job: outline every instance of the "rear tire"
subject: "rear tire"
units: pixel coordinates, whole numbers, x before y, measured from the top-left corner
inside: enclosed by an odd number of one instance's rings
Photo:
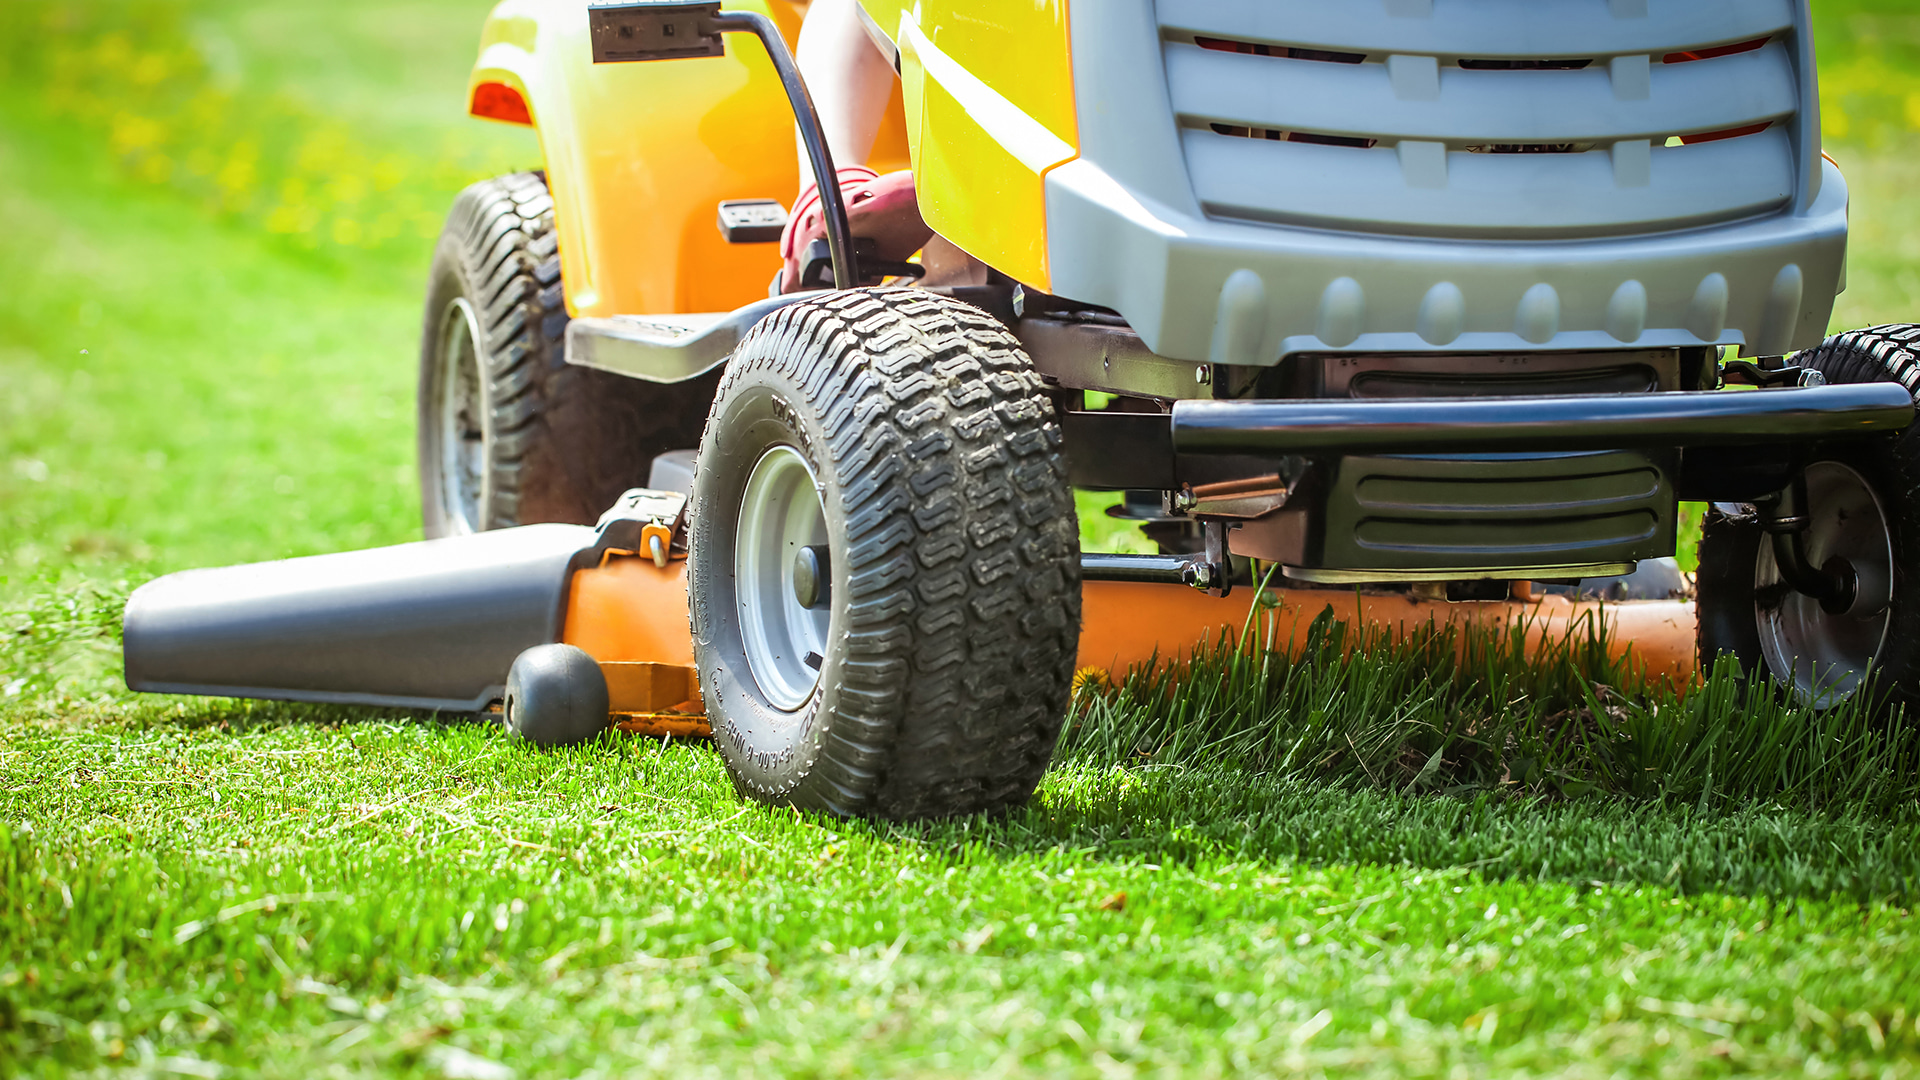
[[[1838,703],[1866,687],[1865,672],[1872,670],[1873,694],[1893,701],[1920,702],[1920,566],[1912,561],[1920,555],[1920,424],[1898,434],[1820,444],[1810,448],[1806,461],[1812,525],[1807,542],[1815,565],[1839,553],[1867,574],[1889,577],[1891,602],[1880,612],[1862,615],[1832,614],[1780,582],[1769,541],[1757,519],[1736,520],[1714,508],[1703,524],[1696,586],[1699,659],[1708,672],[1720,654],[1730,654],[1747,677],[1766,676],[1799,701],[1823,707]],[[1795,357],[1793,363],[1822,372],[1829,384],[1896,381],[1910,388],[1920,381],[1920,326],[1888,325],[1839,334]]]
[[[1026,802],[1048,765],[1068,701],[1079,631],[1078,531],[1058,426],[1039,379],[1013,336],[975,308],[921,291],[887,289],[840,292],[783,308],[758,324],[732,356],[703,436],[692,505],[688,572],[696,659],[715,742],[740,792],[762,802],[904,820],[995,811]]]
[[[537,522],[592,524],[627,488],[645,483],[655,454],[694,447],[719,374],[671,385],[650,384],[564,363],[565,309],[551,198],[541,173],[518,173],[476,183],[458,195],[434,254],[424,320],[417,415],[423,524],[430,539]]]

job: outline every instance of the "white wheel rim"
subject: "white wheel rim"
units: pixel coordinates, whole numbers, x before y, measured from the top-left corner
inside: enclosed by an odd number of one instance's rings
[[[752,675],[768,702],[784,711],[794,711],[805,705],[818,685],[826,651],[831,613],[830,585],[820,583],[820,599],[813,608],[804,607],[796,591],[795,567],[804,547],[825,552],[829,538],[818,483],[804,459],[790,446],[770,448],[754,466],[742,499],[735,553],[735,582],[744,649]]]
[[[1800,701],[1824,708],[1853,694],[1881,652],[1891,620],[1890,608],[1862,616],[1828,613],[1816,600],[1783,586],[1769,539],[1762,538],[1755,570],[1756,617],[1762,651],[1775,680],[1789,687]],[[1810,520],[1804,542],[1811,562],[1817,568],[1836,555],[1849,560],[1862,580],[1893,581],[1893,557],[1886,514],[1870,485],[1853,469],[1839,462],[1825,461],[1812,464],[1806,473]]]
[[[440,341],[440,369],[437,380],[439,500],[451,534],[469,534],[485,529],[484,508],[488,498],[486,456],[490,419],[485,407],[480,366],[479,331],[473,308],[465,298],[452,300],[443,316]]]

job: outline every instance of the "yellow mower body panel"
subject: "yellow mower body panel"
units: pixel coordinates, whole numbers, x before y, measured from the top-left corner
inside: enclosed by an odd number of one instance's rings
[[[1078,137],[1069,40],[1068,4],[1063,0],[863,0],[866,13],[897,48],[921,214],[935,231],[996,270],[1044,291],[1050,287],[1044,181],[1048,171],[1076,157]]]
[[[470,111],[496,120],[504,117],[483,107],[504,88],[524,103],[525,121],[537,131],[553,200],[569,314],[597,316],[725,311],[763,297],[781,262],[776,244],[727,244],[715,225],[720,200],[772,197],[790,204],[799,184],[791,114],[774,69],[757,41],[729,35],[726,57],[653,64],[593,64],[584,0],[503,0],[486,19],[479,56],[469,80]],[[896,102],[875,149],[876,168],[906,168],[905,136]],[[740,0],[726,6],[772,16],[792,44],[805,6],[786,0]]]
[[[569,313],[590,316],[725,311],[762,297],[781,260],[773,244],[727,244],[714,224],[720,200],[772,197],[790,204],[799,185],[790,111],[771,63],[753,39],[731,34],[725,57],[646,64],[592,64],[585,6],[580,0],[503,0],[489,16],[468,88],[473,115],[533,126],[538,135],[553,198]],[[923,213],[935,231],[1002,273],[1043,290],[1049,286],[1044,179],[1049,170],[1074,158],[1077,136],[1065,0],[947,0],[909,5],[896,0],[872,0],[866,11],[897,47],[903,79],[869,163],[883,172],[913,166]],[[737,0],[726,7],[770,14],[792,46],[806,5],[788,0]]]

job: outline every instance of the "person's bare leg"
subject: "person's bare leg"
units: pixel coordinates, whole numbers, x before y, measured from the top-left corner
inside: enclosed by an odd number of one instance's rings
[[[801,30],[796,59],[818,113],[855,240],[872,243],[873,257],[882,263],[905,261],[933,236],[919,211],[912,175],[905,170],[879,177],[867,164],[895,86],[895,71],[867,34],[855,0],[814,0]],[[803,142],[796,138],[801,189],[782,239],[781,252],[785,265],[775,288],[789,293],[803,287],[804,263],[812,244],[826,234],[824,214],[814,183],[812,163]],[[878,280],[879,275],[865,274],[867,280]]]
[[[813,0],[803,24],[796,51],[796,62],[818,112],[828,147],[837,167],[865,165],[871,153],[897,78],[889,62],[868,36],[856,8],[858,0]],[[813,183],[812,165],[805,147],[796,136],[802,193]]]

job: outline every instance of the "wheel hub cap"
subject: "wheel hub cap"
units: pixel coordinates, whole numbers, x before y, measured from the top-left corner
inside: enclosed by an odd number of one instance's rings
[[[1813,565],[1824,566],[1836,558],[1845,560],[1855,573],[1857,599],[1849,611],[1836,613],[1825,610],[1819,601],[1794,591],[1782,581],[1770,544],[1761,543],[1755,571],[1757,625],[1762,651],[1774,678],[1790,688],[1801,701],[1820,706],[1831,705],[1857,691],[1870,666],[1879,658],[1890,621],[1887,599],[1893,577],[1893,558],[1887,517],[1871,487],[1852,467],[1826,460],[1809,466],[1806,476],[1810,506],[1805,544]]]
[[[792,578],[796,600],[803,609],[814,609],[821,607],[827,598],[828,576],[829,570],[825,547],[807,546],[801,548],[795,556]]]
[[[742,499],[735,559],[735,577],[744,649],[753,678],[769,702],[781,710],[796,711],[810,699],[819,681],[827,645],[831,611],[826,521],[817,483],[806,461],[791,447],[777,446],[767,451],[752,470]]]

